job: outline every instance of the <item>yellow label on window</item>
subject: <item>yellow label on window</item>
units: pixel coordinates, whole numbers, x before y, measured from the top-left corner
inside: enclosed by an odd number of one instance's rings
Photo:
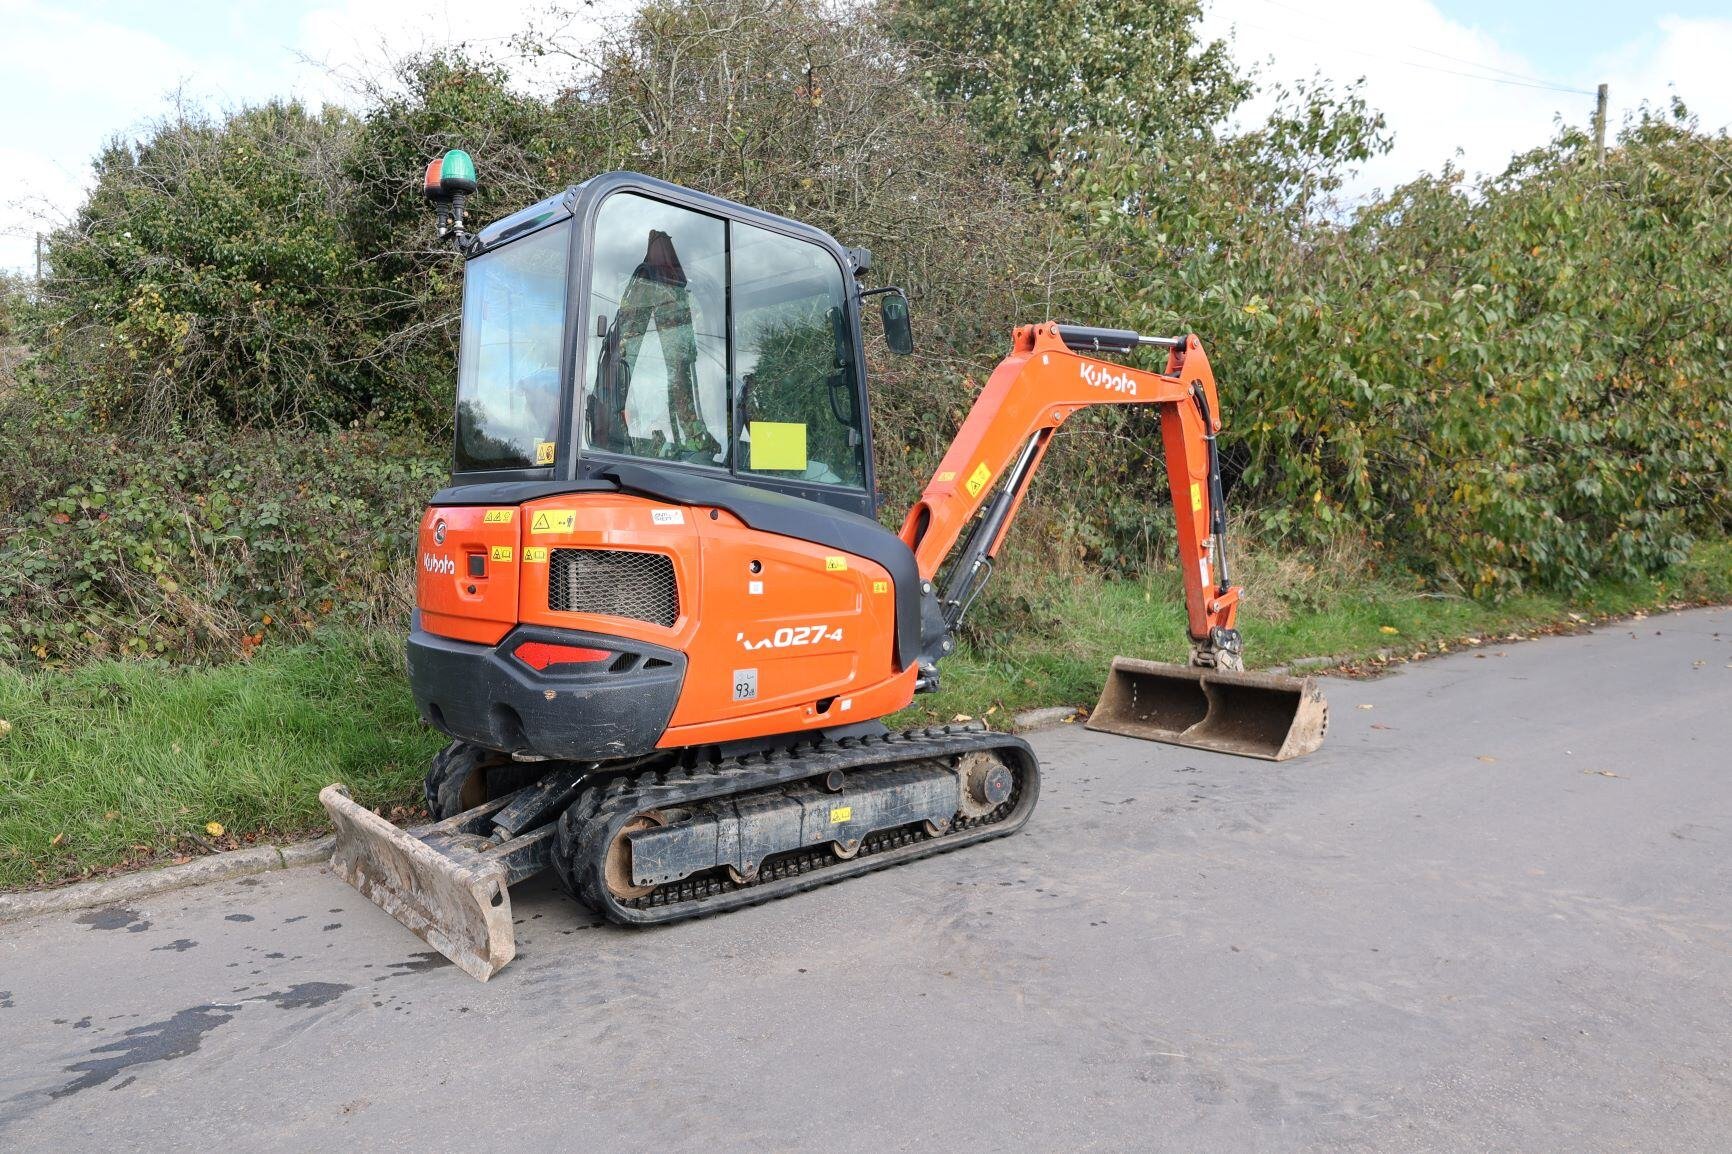
[[[1203,506],[1202,495],[1202,489],[1200,483],[1192,482],[1190,485],[1190,494],[1191,510],[1194,512],[1200,512]]]
[[[537,466],[553,465],[555,457],[555,443],[551,441],[538,441],[536,444],[535,459]]]
[[[840,807],[833,807],[830,811],[830,820],[831,824],[838,824],[847,822],[851,820],[851,806],[842,806]]]
[[[546,563],[548,558],[548,550],[544,547],[527,547],[523,550],[522,559],[524,563]]]
[[[825,558],[825,570],[831,572],[839,572],[847,570],[847,565],[846,558],[838,556],[830,556]]]
[[[991,469],[983,462],[978,465],[965,482],[965,486],[970,496],[978,496],[991,477]]]
[[[804,471],[807,467],[807,426],[803,423],[751,421],[749,425],[750,450],[748,468],[757,471]]]
[[[889,592],[889,581],[873,581],[873,594],[884,594]]]
[[[485,512],[483,520],[485,524],[511,524],[515,509],[490,509]]]
[[[546,533],[572,532],[575,527],[575,510],[541,510],[534,513],[530,526],[530,532],[535,534]]]
[[[509,546],[492,546],[490,554],[492,562],[508,563],[513,560],[513,548]]]

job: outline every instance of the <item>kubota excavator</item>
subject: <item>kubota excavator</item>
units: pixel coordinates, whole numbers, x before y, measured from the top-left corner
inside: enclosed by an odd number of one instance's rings
[[[1240,754],[1282,759],[1317,747],[1327,718],[1311,682],[1243,672],[1215,439],[1221,420],[1215,380],[1199,340],[1050,323],[1020,327],[898,534],[879,525],[860,313],[875,295],[890,348],[912,350],[908,305],[899,288],[862,288],[871,257],[807,225],[628,172],[602,175],[470,234],[463,199],[477,188],[473,161],[456,149],[427,167],[426,190],[465,261],[453,483],[432,498],[418,533],[417,606],[407,647],[411,689],[423,720],[452,739],[426,777],[431,826],[402,831],[330,785],[320,796],[336,827],[335,871],[474,976],[486,980],[514,954],[508,886],[551,865],[570,894],[616,923],[647,925],[731,909],[1020,829],[1037,801],[1040,770],[1028,743],[977,724],[892,732],[880,721],[931,689],[1057,429],[1081,407],[1100,404],[1158,405],[1193,649],[1190,667],[1118,659],[1092,727]],[[1166,354],[1160,372],[1102,359],[1146,348]]]

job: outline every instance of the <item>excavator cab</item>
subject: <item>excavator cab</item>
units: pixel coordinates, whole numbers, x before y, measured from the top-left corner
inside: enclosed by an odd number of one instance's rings
[[[891,348],[911,350],[906,298],[895,288],[862,293],[855,282],[870,266],[870,252],[845,249],[819,230],[632,173],[601,176],[485,228],[468,242],[453,484],[584,481],[624,464],[743,485],[868,516],[876,515],[870,426],[861,341],[861,312],[866,299],[877,294]]]
[[[874,296],[891,350],[912,350],[907,301],[898,288],[861,288],[871,258],[811,226],[633,173],[603,174],[470,234],[462,209],[478,185],[472,160],[455,149],[428,167],[425,189],[466,261],[451,484],[432,496],[418,532],[416,605],[407,646],[410,688],[424,722],[452,739],[426,777],[430,827],[402,832],[331,786],[320,795],[338,830],[334,869],[476,977],[486,978],[511,958],[509,885],[550,866],[576,898],[619,924],[647,924],[727,910],[1021,828],[1039,796],[1039,765],[1026,742],[976,725],[891,733],[883,721],[932,688],[1056,431],[1075,412],[1098,403],[1159,405],[1193,658],[1191,666],[1117,665],[1095,727],[1250,756],[1294,757],[1320,742],[1325,712],[1312,683],[1242,673],[1215,436],[1221,425],[1213,373],[1199,340],[1050,323],[1021,326],[898,533],[879,524],[861,315]],[[1158,372],[1103,358],[1149,349],[1165,355]]]

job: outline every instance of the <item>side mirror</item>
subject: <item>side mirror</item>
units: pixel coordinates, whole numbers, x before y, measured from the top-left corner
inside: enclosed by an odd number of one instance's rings
[[[904,355],[909,354],[914,350],[909,307],[906,297],[900,289],[893,288],[883,292],[880,311],[887,342],[893,352]]]

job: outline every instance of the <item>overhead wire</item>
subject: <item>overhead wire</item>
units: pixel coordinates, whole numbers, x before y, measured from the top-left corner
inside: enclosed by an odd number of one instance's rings
[[[1547,80],[1465,58],[1455,56],[1416,45],[1408,45],[1409,49],[1491,72],[1495,72],[1514,80],[1537,86],[1586,95],[1596,95],[1590,91],[1561,86]]]
[[[1492,83],[1585,96],[1596,96],[1595,91],[1560,85],[1535,77],[1411,44],[1405,44],[1400,47],[1484,70],[1501,73],[1501,76],[1490,76],[1475,72],[1467,72],[1409,60],[1393,59],[1386,51],[1380,52],[1350,47],[1337,40],[1323,41],[1284,29],[1265,28],[1265,30],[1287,38],[1317,45],[1337,51],[1412,68]],[[1311,20],[1311,14],[1275,0],[1259,0],[1264,4]]]

